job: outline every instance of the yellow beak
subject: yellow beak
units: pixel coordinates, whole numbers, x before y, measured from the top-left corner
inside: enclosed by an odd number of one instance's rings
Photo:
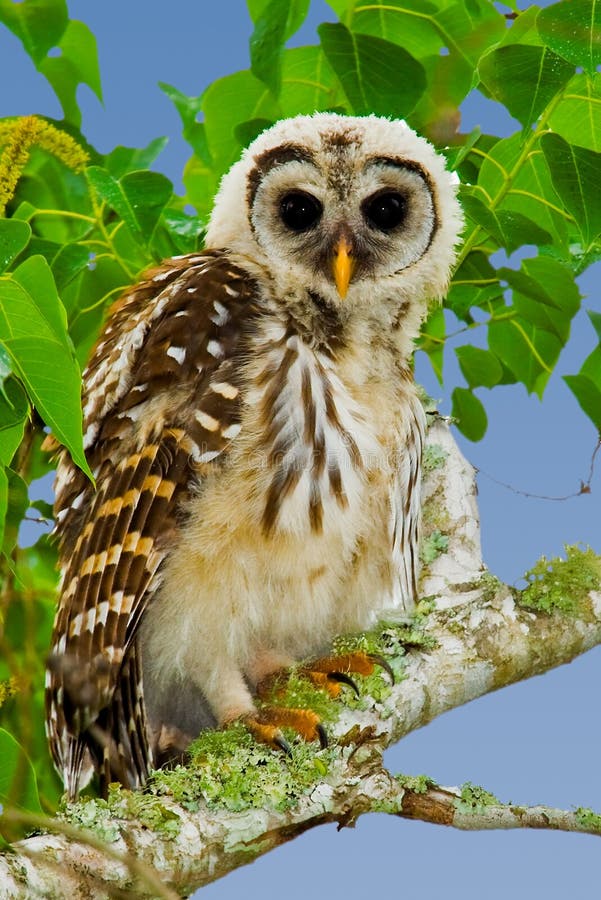
[[[345,238],[341,238],[336,246],[333,267],[334,278],[337,290],[343,300],[346,296],[355,265],[355,262],[349,252],[351,248]]]

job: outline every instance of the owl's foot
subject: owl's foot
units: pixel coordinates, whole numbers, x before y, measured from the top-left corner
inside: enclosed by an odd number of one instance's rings
[[[313,660],[296,669],[295,673],[311,681],[314,686],[325,691],[333,698],[339,697],[342,685],[348,685],[359,697],[360,691],[351,674],[366,676],[372,674],[377,666],[383,669],[389,676],[393,685],[395,680],[393,670],[385,659],[378,655],[357,651],[345,654],[327,656]],[[317,714],[309,709],[297,709],[270,705],[255,713],[244,715],[241,719],[257,740],[274,748],[278,748],[289,754],[291,748],[279,729],[286,727],[293,729],[306,741],[318,740],[323,749],[328,745],[326,732]],[[289,672],[287,668],[273,671],[262,679],[256,687],[257,696],[265,701],[284,693]]]
[[[291,755],[291,747],[280,730],[285,727],[296,731],[303,740],[308,741],[318,740],[322,749],[328,745],[326,732],[317,714],[310,710],[270,706],[253,713],[244,715],[240,719],[246,726],[256,740],[273,748],[283,750],[287,755]]]
[[[342,685],[346,685],[352,688],[358,697],[361,693],[350,674],[358,674],[364,676],[371,675],[377,666],[383,669],[389,676],[393,685],[395,680],[393,670],[384,658],[376,654],[369,654],[362,651],[357,651],[346,654],[327,656],[309,662],[297,670],[299,674],[309,679],[315,686],[327,691],[333,697],[339,697]]]
[[[317,687],[326,691],[333,697],[339,697],[342,685],[347,685],[359,696],[360,690],[350,674],[371,675],[377,666],[383,669],[389,675],[392,685],[395,681],[393,670],[384,658],[376,654],[369,654],[362,651],[356,651],[350,653],[323,657],[310,661],[295,670],[297,674],[308,679]],[[285,682],[289,673],[287,669],[279,669],[264,677],[256,687],[256,693],[262,700],[273,696],[274,691],[283,693],[285,689]]]

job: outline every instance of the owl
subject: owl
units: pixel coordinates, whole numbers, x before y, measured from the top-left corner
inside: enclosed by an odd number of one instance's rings
[[[257,692],[281,671],[303,659],[302,673],[331,691],[382,661],[357,653],[335,658],[326,654],[333,635],[368,629],[387,611],[411,610],[416,592],[424,416],[411,373],[412,344],[430,301],[445,294],[462,221],[454,177],[429,143],[401,121],[318,113],[282,121],[260,134],[221,181],[202,252],[171,258],[148,273],[114,305],[84,374],[84,442],[94,484],[60,450],[55,509],[62,581],[47,675],[47,729],[52,755],[71,798],[97,773],[102,791],[113,780],[133,788],[143,784],[149,771],[177,757],[202,729],[241,720],[259,741],[287,750],[281,727],[290,727],[306,740],[327,738],[315,712],[257,704]]]

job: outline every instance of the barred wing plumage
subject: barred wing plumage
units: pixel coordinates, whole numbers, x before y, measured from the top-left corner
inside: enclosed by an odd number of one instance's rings
[[[52,755],[72,798],[97,769],[103,790],[112,779],[134,787],[142,783],[152,762],[141,683],[141,667],[135,639],[140,619],[160,584],[161,568],[185,515],[184,503],[193,483],[224,462],[240,415],[239,364],[248,323],[257,315],[256,287],[251,277],[220,251],[167,260],[115,305],[84,375],[84,440],[95,486],[74,466],[65,450],[61,450],[56,486],[56,530],[59,540],[62,587],[47,675],[47,726]]]

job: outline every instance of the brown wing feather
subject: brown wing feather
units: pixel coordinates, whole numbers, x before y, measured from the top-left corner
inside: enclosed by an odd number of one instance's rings
[[[223,253],[213,252],[166,262],[114,307],[84,376],[84,422],[88,459],[96,480],[95,489],[73,465],[63,450],[57,478],[56,515],[63,583],[55,625],[47,692],[48,732],[54,758],[72,796],[96,768],[104,784],[115,778],[133,786],[143,781],[152,762],[148,746],[139,661],[135,643],[137,626],[160,581],[160,570],[183,518],[182,502],[188,496],[191,483],[225,459],[233,425],[240,419],[239,375],[248,323],[261,312],[255,285],[250,276]]]

